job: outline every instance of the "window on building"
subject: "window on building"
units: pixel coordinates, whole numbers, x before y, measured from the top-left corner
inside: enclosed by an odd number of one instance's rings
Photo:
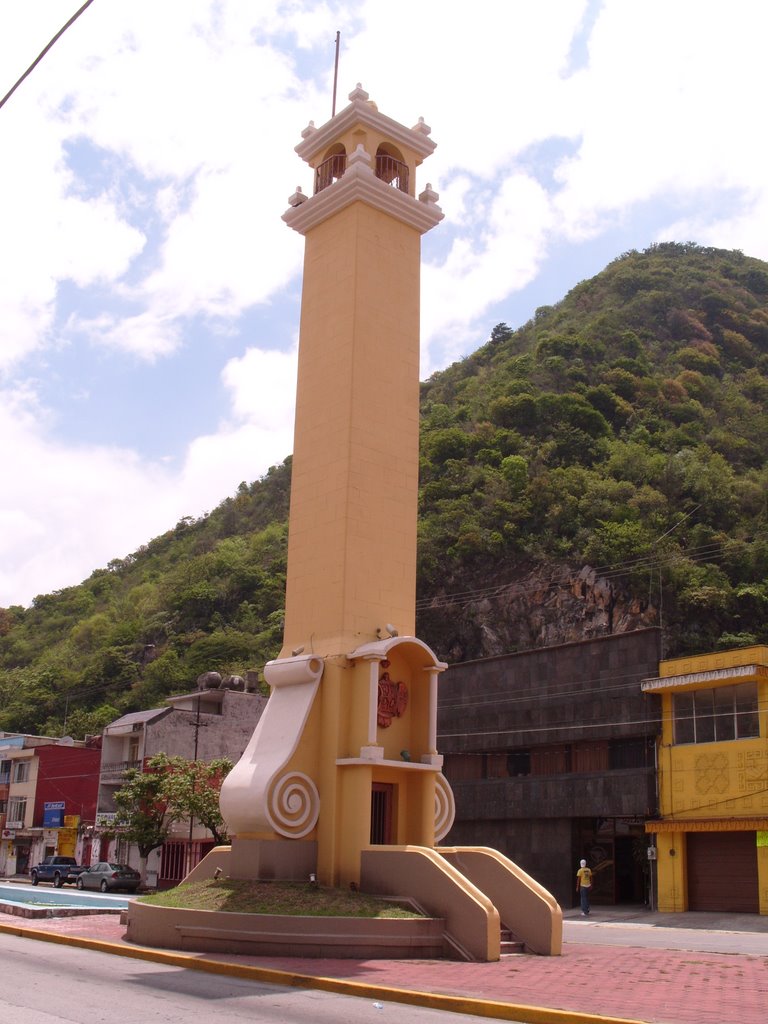
[[[509,776],[516,777],[523,776],[527,776],[531,774],[531,757],[529,749],[522,751],[516,751],[509,754],[507,758],[507,768]]]
[[[673,701],[674,743],[679,744],[717,742],[759,736],[759,720],[757,706],[757,686],[754,681],[740,684],[674,694]]]
[[[609,769],[635,769],[652,767],[654,763],[654,738],[636,738],[625,738],[609,741]]]
[[[16,783],[21,783],[29,781],[29,775],[30,765],[28,761],[20,761],[16,763],[14,771],[13,780]]]
[[[15,798],[10,800],[7,818],[7,822],[15,822],[24,823],[26,816],[26,810],[27,802],[26,798]]]
[[[6,812],[7,808],[7,801],[3,799],[0,799],[0,814],[4,814]]]
[[[10,782],[11,760],[2,760],[0,763],[0,784],[6,784]]]

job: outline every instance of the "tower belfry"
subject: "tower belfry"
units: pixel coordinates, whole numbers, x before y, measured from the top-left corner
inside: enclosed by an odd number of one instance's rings
[[[290,518],[283,656],[300,646],[325,655],[344,653],[376,636],[389,622],[403,635],[414,635],[415,623],[417,497],[418,493],[420,239],[444,217],[429,186],[415,198],[416,169],[435,148],[423,119],[411,130],[380,113],[359,84],[345,109],[320,129],[310,123],[296,151],[314,170],[314,194],[310,199],[297,191],[283,220],[305,237],[305,251]]]

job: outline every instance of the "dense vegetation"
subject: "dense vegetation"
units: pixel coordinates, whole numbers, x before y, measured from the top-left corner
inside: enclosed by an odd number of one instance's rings
[[[515,332],[500,323],[482,349],[423,383],[419,571],[419,634],[443,656],[475,657],[542,641],[548,632],[522,632],[503,597],[516,582],[538,576],[522,614],[530,618],[544,578],[547,587],[572,587],[574,576],[587,565],[628,605],[643,604],[646,620],[663,623],[668,655],[768,640],[768,265],[741,254],[672,243],[626,254]],[[119,713],[155,705],[167,695],[188,690],[204,669],[241,672],[276,655],[281,639],[290,459],[198,520],[185,520],[129,557],[96,572],[83,584],[36,598],[31,608],[0,609],[0,728],[56,734],[94,731]],[[564,622],[558,636],[578,640],[580,624]]]
[[[666,629],[668,654],[767,640],[768,581],[768,265],[738,253],[671,243],[618,257],[602,274],[575,287],[560,305],[538,309],[533,320],[515,333],[499,324],[484,347],[423,385],[420,541],[420,607],[438,604],[425,635],[432,637],[446,615],[446,601],[434,601],[441,592],[473,591],[472,602],[498,584],[513,582],[535,567],[591,566],[655,607]],[[482,652],[464,638],[459,650],[470,657]]]

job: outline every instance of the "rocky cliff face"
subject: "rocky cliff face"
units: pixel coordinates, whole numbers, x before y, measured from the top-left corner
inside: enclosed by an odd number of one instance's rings
[[[487,575],[483,577],[482,589],[467,588],[463,593],[437,595],[427,604],[420,605],[417,624],[418,635],[434,649],[438,656],[452,663],[593,638],[657,625],[659,618],[657,605],[634,596],[617,581],[601,577],[589,566],[579,569],[561,566],[556,570],[533,569],[512,582],[489,587]]]

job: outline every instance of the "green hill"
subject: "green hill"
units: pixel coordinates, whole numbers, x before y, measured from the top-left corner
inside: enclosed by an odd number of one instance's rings
[[[662,624],[667,656],[768,640],[768,266],[740,253],[670,243],[626,254],[515,332],[500,323],[480,350],[422,384],[422,412],[418,632],[443,658],[458,660]],[[126,559],[114,561],[79,586],[36,598],[31,608],[0,609],[0,728],[49,733],[69,732],[94,731],[117,713],[151,706],[170,694],[188,690],[203,670],[242,671],[275,656],[280,646],[291,459],[198,520],[185,520]]]

